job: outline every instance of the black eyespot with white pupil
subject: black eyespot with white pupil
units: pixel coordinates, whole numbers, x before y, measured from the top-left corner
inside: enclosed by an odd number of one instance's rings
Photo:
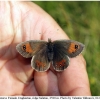
[[[25,52],[26,48],[26,47],[27,46],[23,45],[23,49]]]
[[[78,45],[75,45],[75,49],[78,49]]]

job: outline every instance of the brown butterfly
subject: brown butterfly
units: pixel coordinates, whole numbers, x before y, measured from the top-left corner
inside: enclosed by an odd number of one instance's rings
[[[80,54],[82,51],[84,47],[85,46],[81,43],[76,41],[70,40],[57,40],[52,42],[51,39],[48,39],[48,42],[41,40],[32,40],[23,42],[17,45],[16,48],[17,50],[23,57],[28,58],[32,57],[31,64],[32,67],[37,71],[43,72],[44,71],[48,70],[50,66],[50,62],[51,63],[54,69],[54,70],[58,71],[62,71],[68,67],[69,63],[69,57],[71,58],[76,56]]]

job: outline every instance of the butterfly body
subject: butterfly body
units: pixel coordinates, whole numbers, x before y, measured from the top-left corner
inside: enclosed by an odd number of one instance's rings
[[[50,38],[47,43],[47,49],[48,61],[52,61],[53,59],[54,54],[53,49],[53,41],[52,43]]]
[[[70,40],[57,40],[52,42],[51,39],[48,39],[48,42],[40,40],[39,41],[33,40],[28,41],[24,42],[21,43],[16,46],[17,51],[24,57],[28,58],[32,57],[31,64],[32,67],[37,71],[43,72],[44,71],[48,70],[50,66],[51,63],[52,65],[54,69],[54,70],[58,71],[62,71],[68,67],[69,63],[69,57],[71,58],[76,56],[80,54],[82,51],[84,47],[85,46],[81,43],[76,41]]]

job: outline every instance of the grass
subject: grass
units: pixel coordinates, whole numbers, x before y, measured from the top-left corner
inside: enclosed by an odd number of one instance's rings
[[[88,2],[82,1],[84,2],[76,1],[57,1],[58,2],[50,1],[35,1],[34,3],[38,4],[41,7],[53,17],[67,34],[70,38],[70,39],[79,41],[85,44],[85,49],[83,53],[84,58],[85,57],[87,65],[87,70],[89,78],[91,91],[93,96],[99,96],[100,94],[100,2],[96,1],[97,2],[89,1]]]

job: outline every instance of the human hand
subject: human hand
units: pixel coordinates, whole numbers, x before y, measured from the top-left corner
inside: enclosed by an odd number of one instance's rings
[[[33,71],[35,70],[31,68],[31,63],[30,59],[23,58],[16,50],[16,45],[21,42],[29,40],[45,40],[47,41],[49,37],[53,40],[62,39],[68,39],[68,38],[64,32],[52,18],[44,11],[39,7],[33,3],[31,2],[0,2],[0,13],[0,27],[1,25],[0,32],[0,95],[23,95],[27,96],[32,95],[45,95],[46,96],[51,95],[49,96],[55,95],[53,96],[60,95],[68,95],[72,96],[87,95],[91,95],[89,86],[89,82],[86,70],[86,66],[84,58],[80,55],[74,58],[70,59],[70,64],[67,69],[61,72],[55,72],[50,69],[48,71],[44,72],[39,72]]]

